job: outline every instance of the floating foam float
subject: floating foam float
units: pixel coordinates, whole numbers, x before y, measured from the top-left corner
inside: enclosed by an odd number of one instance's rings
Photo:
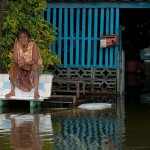
[[[82,104],[77,107],[81,109],[94,110],[100,110],[107,109],[112,107],[112,104],[106,103],[84,103],[86,104]]]

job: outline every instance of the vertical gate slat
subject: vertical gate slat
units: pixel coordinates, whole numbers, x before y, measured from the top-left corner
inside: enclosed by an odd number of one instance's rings
[[[108,7],[106,10],[106,20],[105,24],[106,28],[106,34],[105,32],[106,35],[109,34],[110,30],[109,31],[110,25],[110,20],[109,22],[110,16],[109,14],[110,12]]]
[[[52,52],[57,53],[59,58],[61,59],[62,65],[60,66],[65,68],[70,67],[75,67],[92,68],[90,67],[99,68],[118,68],[118,52],[119,46],[115,46],[107,48],[100,48],[100,37],[103,35],[115,34],[119,36],[119,8],[102,8],[98,7],[93,8],[89,6],[81,7],[70,7],[72,8],[66,6],[61,8],[55,7],[54,8],[48,5],[46,15],[46,20],[51,23],[58,28],[58,40],[52,44]]]
[[[70,10],[70,66],[74,65],[73,64],[73,52],[74,48],[73,50],[74,46],[74,10],[72,7]]]
[[[116,11],[116,15],[115,28],[115,34],[118,35],[119,35],[119,10],[117,7]],[[119,45],[117,46],[115,46],[115,53],[114,57],[116,58],[114,58],[115,62],[115,68],[117,68],[118,64],[118,53]]]
[[[109,9],[107,7],[106,12],[106,20],[105,24],[106,28],[106,35],[109,35],[110,30],[109,32],[110,24],[110,20],[109,22],[110,17],[109,13]],[[108,65],[108,60],[109,62],[108,55],[108,49],[110,49],[106,47],[105,50],[105,66],[107,69]]]
[[[75,60],[76,67],[79,67],[79,36],[80,26],[79,28],[80,22],[80,10],[78,7],[76,15],[76,57],[75,55],[76,59],[75,58],[76,62]]]
[[[67,56],[68,53],[68,49],[67,51],[68,46],[67,42],[68,38],[67,40],[68,36],[68,10],[66,7],[64,10],[64,17],[65,15],[64,20],[64,65],[65,69],[67,66],[68,54]]]
[[[87,67],[90,67],[91,63],[90,65],[91,61],[91,36],[92,22],[92,9],[89,9],[88,12],[88,45],[87,43],[88,46],[87,51],[88,49],[87,54]]]
[[[61,55],[62,57],[61,53],[62,47],[62,8],[60,8],[59,11],[59,15],[58,28],[59,28],[58,33],[58,56],[60,60],[62,59]]]
[[[110,11],[110,34],[114,34],[114,8],[111,8]],[[110,63],[110,68],[113,67],[113,53],[114,47],[110,47],[110,59],[109,57]]]
[[[104,9],[101,9],[100,23],[100,35],[101,37],[104,33]],[[99,53],[99,66],[100,68],[103,67],[103,48],[99,48],[100,52]]]
[[[53,25],[56,26],[56,8],[54,8],[53,11]],[[55,41],[52,45],[52,52],[55,53],[56,53],[56,43]]]
[[[82,61],[81,59],[82,63],[81,62],[82,66],[82,68],[85,64],[85,37],[86,23],[86,10],[87,9],[83,8],[82,13]]]
[[[98,9],[95,9],[94,12],[94,49],[93,62],[93,66],[96,67],[97,57],[97,41],[98,43],[97,36],[97,28],[98,24],[97,26],[98,22],[98,18],[97,20],[98,16]]]

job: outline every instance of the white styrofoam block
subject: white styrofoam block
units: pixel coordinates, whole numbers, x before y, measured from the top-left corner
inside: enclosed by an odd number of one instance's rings
[[[108,103],[84,103],[86,104],[82,104],[77,107],[81,109],[94,110],[101,110],[105,109],[112,108],[112,104]]]

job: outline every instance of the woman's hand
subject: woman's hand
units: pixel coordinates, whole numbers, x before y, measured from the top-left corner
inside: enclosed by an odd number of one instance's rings
[[[20,68],[24,66],[25,62],[23,61],[18,61],[18,65]]]

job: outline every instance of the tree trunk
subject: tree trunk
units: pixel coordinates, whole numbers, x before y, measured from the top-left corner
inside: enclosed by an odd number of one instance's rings
[[[2,29],[3,17],[3,11],[7,1],[9,0],[0,0],[0,38],[1,36]],[[2,66],[1,59],[1,42],[0,44],[0,74],[2,71],[2,67],[1,64]]]

